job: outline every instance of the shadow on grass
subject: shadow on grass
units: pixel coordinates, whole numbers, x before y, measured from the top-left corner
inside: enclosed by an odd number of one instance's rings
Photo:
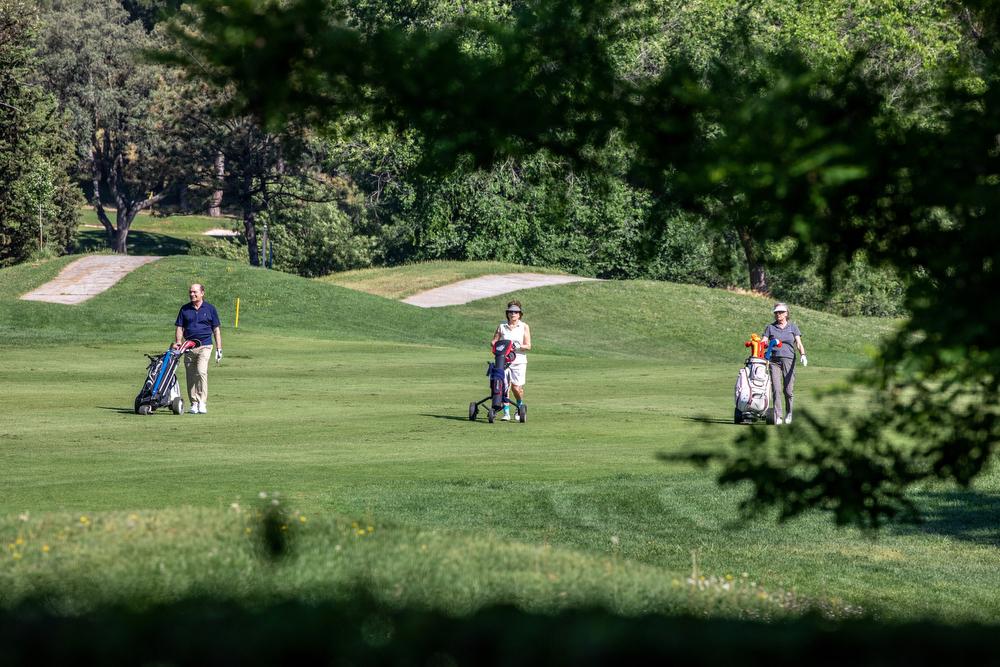
[[[705,424],[723,424],[736,425],[732,419],[725,419],[703,416],[690,416],[686,417],[682,417],[681,420]]]
[[[128,408],[105,406],[94,406],[98,409],[104,410],[113,411],[123,414],[135,414],[134,408]]]
[[[188,254],[190,247],[190,242],[176,237],[160,234],[133,230],[129,233],[127,241],[128,255],[179,255]],[[106,234],[100,230],[85,230],[78,234],[76,252],[91,252],[109,249]]]
[[[904,524],[895,526],[891,529],[898,534],[936,534],[978,544],[1000,547],[1000,495],[990,494],[969,490],[957,490],[953,491],[931,492],[920,493],[915,497],[923,517],[923,522],[916,524]]]
[[[470,421],[467,416],[445,415],[425,413],[420,413],[419,416],[432,418],[449,420],[466,421]]]

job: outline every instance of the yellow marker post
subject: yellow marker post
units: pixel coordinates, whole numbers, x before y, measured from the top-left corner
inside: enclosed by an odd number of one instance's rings
[[[236,308],[235,321],[234,328],[238,328],[239,316],[240,300],[238,297],[236,300]]]

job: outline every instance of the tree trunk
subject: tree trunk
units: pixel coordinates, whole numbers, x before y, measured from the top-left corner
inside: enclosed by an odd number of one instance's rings
[[[216,189],[212,194],[208,211],[209,217],[222,217],[221,206],[223,196],[223,189]],[[216,184],[220,184],[224,178],[225,172],[225,156],[220,152],[216,155],[214,163]]]
[[[93,190],[92,195],[92,203],[98,218],[105,230],[109,246],[114,246],[115,234],[114,227],[108,217],[102,205],[100,191],[101,173],[96,152],[92,146],[90,152],[92,186]]]
[[[745,255],[748,269],[750,290],[757,293],[768,294],[768,288],[765,267],[759,257],[752,233],[750,228],[740,225],[737,230]]]
[[[260,266],[260,261],[257,243],[257,238],[255,226],[255,213],[251,203],[244,205],[244,213],[243,217],[244,223],[244,235],[248,246],[249,262],[251,266]]]
[[[118,254],[127,255],[127,239],[131,225],[140,209],[135,206],[130,206],[117,209],[117,227],[114,238],[113,251]]]

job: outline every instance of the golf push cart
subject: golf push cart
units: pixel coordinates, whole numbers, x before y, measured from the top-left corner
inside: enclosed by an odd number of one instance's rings
[[[184,411],[184,402],[179,389],[176,374],[177,366],[182,355],[187,351],[200,346],[198,341],[186,340],[177,350],[171,345],[162,355],[145,355],[149,360],[146,381],[135,399],[134,408],[136,414],[149,415],[157,409],[169,407],[174,414],[181,415]]]
[[[498,412],[502,411],[506,404],[516,404],[508,395],[510,387],[509,377],[507,371],[516,357],[516,344],[509,340],[498,340],[493,346],[494,361],[489,362],[486,373],[489,378],[491,395],[477,402],[470,402],[469,407],[469,421],[475,421],[477,417],[479,406],[488,403],[487,412],[487,421],[493,423]],[[522,423],[526,423],[526,404],[516,405],[518,420]]]

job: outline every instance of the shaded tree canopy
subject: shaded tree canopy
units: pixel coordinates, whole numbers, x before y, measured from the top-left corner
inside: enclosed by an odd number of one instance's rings
[[[134,20],[117,0],[49,0],[43,4],[38,53],[39,79],[58,101],[60,109],[66,114],[76,145],[79,175],[90,182],[90,199],[107,234],[108,242],[116,252],[126,253],[128,232],[137,214],[165,199],[184,167],[183,155],[170,131],[170,121],[158,99],[164,83],[162,68],[138,58],[141,51],[155,43],[139,20]],[[113,202],[114,218],[107,213],[105,201]]]
[[[624,142],[635,155],[629,179],[696,211],[724,191],[727,206],[752,212],[759,241],[793,238],[792,259],[821,261],[828,277],[857,254],[913,276],[905,296],[911,319],[882,347],[879,360],[861,377],[876,393],[873,412],[830,424],[808,417],[784,434],[750,431],[734,454],[707,453],[704,458],[724,461],[723,482],[751,481],[755,490],[748,509],[777,506],[785,517],[816,507],[833,511],[838,522],[872,526],[915,509],[905,492],[917,481],[938,478],[969,485],[993,457],[1000,431],[1000,348],[996,340],[1000,232],[995,224],[1000,193],[996,119],[1000,114],[995,45],[997,15],[990,4],[970,3],[956,8],[980,42],[914,99],[923,122],[900,110],[897,97],[907,84],[894,72],[874,72],[863,54],[820,66],[794,47],[770,53],[734,42],[735,57],[702,68],[688,60],[672,61],[646,78],[622,76],[609,49],[615,29],[628,24],[629,9],[620,3],[559,1],[517,6],[512,22],[499,24],[469,19],[439,30],[388,27],[364,33],[347,26],[325,1],[302,0],[261,8],[256,2],[202,0],[198,17],[199,37],[187,39],[188,50],[210,66],[205,75],[221,86],[235,81],[240,92],[231,109],[280,125],[292,117],[317,125],[361,111],[374,122],[417,131],[427,140],[426,168],[445,170],[462,156],[480,165],[544,148],[584,169],[601,170],[601,149],[614,140]],[[488,47],[473,51],[465,47],[471,37]]]
[[[73,188],[67,173],[72,161],[72,141],[63,128],[64,120],[52,98],[35,81],[33,45],[39,19],[34,8],[19,0],[0,0],[0,266],[18,262],[47,249],[64,250],[74,239],[78,222],[77,206],[80,198]]]

